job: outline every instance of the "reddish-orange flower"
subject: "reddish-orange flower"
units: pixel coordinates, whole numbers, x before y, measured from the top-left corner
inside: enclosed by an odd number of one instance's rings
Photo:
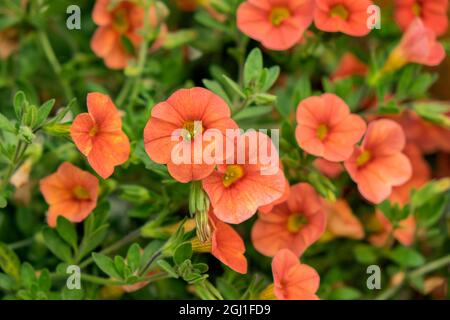
[[[324,159],[322,158],[316,158],[313,163],[316,168],[322,173],[326,176],[330,178],[334,178],[341,174],[344,170],[344,169],[341,163],[332,162]]]
[[[259,207],[258,210],[258,211],[262,213],[266,213],[271,212],[275,205],[276,205],[280,204],[284,202],[289,198],[290,192],[290,187],[289,183],[286,178],[285,181],[285,187],[283,195],[278,199],[267,205]]]
[[[287,201],[274,207],[272,211],[268,213],[260,213],[253,227],[251,235],[253,245],[257,251],[267,256],[274,256],[280,249],[287,248],[299,256],[311,245],[320,238],[325,229],[326,221],[326,215],[322,207],[321,201],[315,191],[309,184],[303,183],[299,183],[291,187],[290,195]]]
[[[354,239],[362,239],[364,236],[364,229],[361,223],[358,219],[353,213],[350,207],[347,202],[343,199],[339,199],[332,203],[326,202],[325,206],[325,210],[327,214],[327,230],[331,235],[333,237],[344,237]]]
[[[273,50],[286,50],[292,47],[300,41],[305,31],[312,22],[314,9],[314,0],[305,0],[301,1],[295,0],[279,0],[275,1],[265,0],[247,0],[240,5],[237,11],[237,26],[243,33],[256,40],[261,42],[264,47]]]
[[[40,190],[43,195],[45,200],[49,205],[47,219],[48,225],[55,228],[58,216],[62,216],[73,222],[81,222],[89,215],[96,206],[97,202],[99,183],[97,178],[88,172],[82,170],[68,162],[61,164],[56,172],[40,180]]]
[[[79,114],[75,119],[71,127],[71,136],[78,149],[86,156],[89,163],[92,167],[101,177],[105,179],[112,175],[115,166],[123,164],[129,158],[130,150],[130,144],[128,138],[122,130],[122,124],[120,115],[114,104],[108,96],[100,93],[88,93],[87,100],[88,113]]]
[[[447,31],[448,25],[448,0],[395,0],[395,18],[402,30],[406,30],[414,19],[418,17],[423,21],[424,25],[434,31],[437,36],[443,35]]]
[[[320,277],[315,269],[305,264],[301,264],[297,257],[292,252],[287,249],[281,249],[275,256],[272,261],[272,270],[274,282],[273,285],[268,288],[275,297],[280,300],[317,300],[319,299],[316,293],[320,284]]]
[[[391,53],[385,65],[382,70],[383,73],[394,71],[409,63],[415,63],[430,66],[435,66],[440,64],[444,59],[446,54],[444,48],[436,39],[435,33],[430,29],[426,27],[420,19],[416,18],[410,25],[403,36],[399,44]]]
[[[210,175],[214,169],[216,163],[210,163],[204,159],[204,151],[216,140],[205,137],[211,133],[221,133],[223,144],[226,140],[226,129],[238,129],[237,125],[231,118],[230,110],[225,101],[207,89],[197,87],[189,89],[181,89],[172,94],[166,101],[159,103],[153,107],[150,118],[144,130],[144,140],[146,152],[153,161],[160,164],[167,164],[169,172],[176,180],[184,183],[194,180],[200,180]],[[189,161],[181,161],[184,159],[178,159],[179,151],[190,149]]]
[[[392,120],[382,119],[370,123],[365,137],[361,147],[355,147],[353,154],[344,164],[346,169],[353,180],[358,184],[358,188],[361,194],[368,200],[374,203],[379,203],[388,198],[392,191],[392,187],[401,185],[410,179],[412,172],[411,164],[409,160],[402,152],[405,145],[405,137],[402,128]]]
[[[367,21],[368,17],[367,10],[373,3],[369,0],[360,0],[356,1],[352,0],[316,0],[316,7],[314,20],[317,28],[323,31],[330,32],[341,32],[353,36],[366,36],[370,31],[367,25]]]
[[[353,75],[366,76],[368,71],[367,65],[360,61],[353,53],[347,52],[342,57],[337,68],[331,77],[333,81],[334,80],[343,79]]]
[[[375,246],[380,247],[386,245],[392,237],[398,240],[402,245],[408,246],[413,243],[416,228],[416,224],[414,216],[410,215],[405,219],[399,222],[399,226],[394,230],[393,226],[391,223],[384,215],[381,211],[377,209],[375,215],[375,224],[377,225],[376,232],[369,237],[369,242]]]
[[[267,205],[278,199],[283,195],[286,185],[286,180],[283,172],[279,166],[278,161],[278,154],[270,138],[265,134],[254,132],[249,132],[235,139],[234,155],[227,159],[226,164],[220,165],[210,176],[203,180],[203,187],[209,197],[214,210],[214,214],[222,221],[235,224],[243,222],[253,216],[258,208],[262,206]],[[261,150],[267,150],[267,159],[261,154]],[[242,145],[246,149],[239,151]]]
[[[112,69],[122,69],[126,67],[129,60],[133,58],[133,54],[125,47],[123,38],[126,37],[136,50],[140,44],[142,39],[139,32],[144,25],[144,19],[150,19],[150,23],[152,27],[157,28],[158,22],[155,6],[151,7],[147,17],[144,8],[134,1],[118,1],[113,8],[110,7],[114,4],[112,0],[97,0],[92,15],[93,20],[99,27],[96,31],[91,41],[91,47],[95,54],[104,59],[105,64]],[[164,36],[166,32],[166,27],[161,25],[160,36]]]
[[[319,97],[316,96],[308,98],[300,102],[297,109],[297,118],[296,139],[302,149],[311,154],[336,162],[348,159],[352,153],[354,145],[362,138],[366,129],[365,121],[359,116],[350,113],[349,108],[342,99],[333,94],[324,94]]]

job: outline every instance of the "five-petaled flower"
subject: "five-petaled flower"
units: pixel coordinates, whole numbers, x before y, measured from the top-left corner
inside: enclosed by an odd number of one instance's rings
[[[144,130],[144,137],[145,149],[150,158],[157,163],[167,165],[170,174],[177,180],[184,183],[203,179],[211,174],[217,162],[222,162],[226,154],[219,156],[219,145],[226,146],[226,129],[238,129],[237,125],[231,118],[230,110],[224,100],[207,89],[196,87],[189,89],[181,89],[172,94],[166,101],[159,103],[153,107],[150,118]],[[205,156],[211,156],[213,161],[209,162]],[[190,151],[186,160],[185,150]]]
[[[351,178],[357,183],[359,192],[368,200],[377,204],[388,198],[392,191],[392,187],[401,185],[408,181],[412,174],[412,170],[410,161],[402,152],[405,145],[405,136],[403,130],[396,122],[387,119],[375,120],[369,124],[367,132],[361,146],[355,147],[353,154],[344,164]]]
[[[301,148],[307,152],[316,156],[322,157],[327,160],[336,162],[343,161],[349,158],[352,153],[354,145],[362,138],[366,129],[366,123],[361,117],[350,113],[349,108],[342,99],[335,95],[326,93],[319,97],[310,97],[300,102],[297,111],[297,119],[296,138]]]
[[[68,162],[64,162],[59,167],[56,172],[40,180],[40,190],[49,206],[47,217],[48,224],[52,227],[56,226],[58,216],[62,216],[73,222],[80,222],[87,218],[96,206],[99,188],[99,182],[97,178],[88,172],[82,170]]]
[[[316,0],[316,7],[314,21],[317,28],[323,31],[330,32],[341,32],[353,36],[364,36],[366,35],[371,31],[367,25],[367,20],[369,16],[367,10],[373,3],[369,0]]]
[[[88,113],[81,113],[75,119],[71,127],[71,136],[78,149],[86,156],[89,163],[92,167],[101,177],[105,179],[112,175],[114,171],[114,167],[122,164],[128,160],[130,152],[130,144],[128,138],[122,130],[122,123],[120,115],[114,104],[108,96],[100,93],[88,93],[87,100]]]
[[[275,206],[270,213],[259,213],[258,218],[253,227],[251,235],[252,242],[256,250],[267,256],[274,256],[280,249],[287,248],[299,256],[311,245],[318,240],[325,230],[326,220],[326,216],[320,199],[313,188],[308,183],[300,183],[290,187],[290,195],[286,202]]]
[[[240,5],[237,12],[237,26],[243,33],[256,40],[261,42],[264,47],[274,50],[286,50],[291,48],[301,40],[304,33],[313,20],[314,4],[314,0],[304,0],[300,1],[294,0],[280,0],[276,1],[264,0],[247,0]]]

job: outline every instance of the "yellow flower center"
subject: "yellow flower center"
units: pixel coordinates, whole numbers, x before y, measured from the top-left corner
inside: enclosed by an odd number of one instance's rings
[[[269,284],[264,290],[260,292],[259,297],[260,300],[277,300],[277,299],[274,292],[274,284],[272,283],[273,284]]]
[[[287,224],[287,228],[290,233],[297,233],[303,226],[307,224],[307,218],[303,215],[298,213],[294,213],[289,216]]]
[[[366,164],[371,158],[371,154],[368,150],[365,150],[357,157],[356,162],[357,166],[360,167]]]
[[[98,132],[98,127],[99,126],[95,125],[90,129],[89,134],[89,136],[92,137],[96,136]]]
[[[349,16],[349,12],[347,8],[344,6],[340,4],[338,5],[333,6],[330,13],[331,17],[339,17],[343,19],[343,20],[347,20]]]
[[[126,10],[122,8],[123,9],[119,9],[114,13],[113,18],[113,22],[112,22],[114,29],[120,33],[126,33],[130,27],[129,24]]]
[[[202,242],[198,237],[196,237],[191,240],[192,251],[193,250],[194,252],[203,253],[207,253],[211,252],[212,248],[212,246],[211,241]]]
[[[187,140],[192,140],[196,135],[200,133],[200,134],[203,133],[203,126],[201,125],[201,121],[186,121],[183,125],[183,130],[184,128],[187,132],[187,134],[183,137]]]
[[[90,199],[90,195],[87,189],[81,186],[76,186],[73,190],[73,194],[77,200],[88,200]]]
[[[318,126],[317,131],[317,137],[320,139],[318,140],[323,140],[325,139],[327,135],[329,130],[327,125],[323,124],[322,124]]]
[[[289,9],[285,7],[276,7],[274,8],[273,8],[270,14],[270,21],[274,26],[278,26],[281,25],[282,22],[289,18],[290,18],[291,15]]]
[[[421,16],[422,9],[420,4],[416,2],[416,3],[413,4],[412,9],[414,15],[417,16]]]
[[[228,165],[225,174],[223,178],[223,185],[227,188],[237,181],[242,178],[244,174],[244,170],[242,166],[238,165]]]

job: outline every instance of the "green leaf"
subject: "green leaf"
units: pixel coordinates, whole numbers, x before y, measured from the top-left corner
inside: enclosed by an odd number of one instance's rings
[[[33,284],[35,284],[37,280],[36,276],[35,271],[31,264],[30,264],[26,262],[22,264],[20,273],[21,283],[25,288],[29,289],[31,288]]]
[[[110,258],[102,254],[98,253],[93,253],[92,256],[97,266],[106,274],[112,278],[117,279],[121,279],[121,277],[116,269],[114,261]]]
[[[248,88],[254,85],[261,75],[263,68],[263,59],[262,54],[259,48],[254,48],[250,53],[247,58],[244,65],[244,71],[243,75],[244,81],[244,87]]]
[[[51,275],[48,269],[43,269],[41,272],[41,273],[38,280],[39,287],[42,291],[46,292],[50,290],[52,282],[51,281]]]
[[[361,296],[361,292],[358,290],[354,288],[350,287],[341,287],[333,290],[328,298],[331,300],[353,300],[357,299]]]
[[[141,250],[139,244],[135,243],[129,247],[127,254],[127,263],[131,270],[133,272],[139,268],[141,261]]]
[[[38,110],[37,118],[36,122],[35,127],[40,127],[47,119],[55,103],[55,99],[51,99],[42,104]]]
[[[222,76],[225,81],[225,82],[227,85],[231,90],[242,98],[246,98],[246,96],[243,92],[239,86],[236,82],[225,75]]]
[[[388,254],[389,258],[395,262],[399,265],[403,267],[419,267],[425,263],[425,259],[420,253],[413,249],[407,247],[399,246],[394,249]]]
[[[52,253],[56,256],[62,260],[66,262],[72,262],[72,256],[71,249],[57,233],[57,232],[52,229],[45,227],[42,232],[44,237],[45,244]]]
[[[12,277],[18,281],[20,277],[20,261],[14,251],[9,248],[6,244],[0,242],[0,267],[4,272]]]
[[[114,264],[115,268],[121,277],[119,278],[127,278],[128,274],[127,273],[127,267],[124,258],[120,256],[115,256],[114,260]]]
[[[83,289],[70,289],[66,286],[64,286],[64,288],[62,291],[62,299],[65,300],[82,300],[84,297],[84,293]]]
[[[60,237],[62,238],[75,249],[76,247],[77,249],[77,232],[75,226],[65,218],[61,216],[59,216],[57,220],[57,225],[56,229]]]
[[[207,88],[219,96],[223,99],[224,99],[227,104],[230,105],[232,104],[227,94],[219,82],[213,80],[203,79],[203,81],[202,81],[206,88]]]
[[[427,121],[434,123],[445,128],[450,129],[450,117],[446,114],[450,112],[450,108],[448,105],[439,103],[418,103],[413,106],[414,111],[421,117]]]
[[[169,274],[168,275],[174,278],[178,278],[179,277],[176,271],[175,270],[167,261],[163,260],[158,260],[157,264],[165,271]]]
[[[16,133],[16,129],[13,123],[9,120],[4,115],[0,113],[0,129],[7,131],[7,132]]]
[[[265,78],[264,84],[262,85],[261,90],[264,92],[270,89],[275,83],[279,76],[280,72],[280,68],[279,66],[275,66],[265,70],[267,70],[267,75]]]
[[[84,257],[100,245],[105,238],[108,232],[109,226],[110,225],[106,224],[101,226],[93,232],[88,234],[83,240],[81,246],[80,244],[80,248],[79,259],[82,259]]]
[[[363,264],[372,264],[376,262],[377,260],[376,249],[369,245],[361,244],[359,244],[354,247],[353,252],[357,261]]]
[[[18,120],[21,120],[24,106],[28,104],[26,97],[23,91],[18,91],[15,96],[14,99],[14,108],[16,116]]]
[[[259,106],[255,107],[250,107],[246,108],[241,111],[240,111],[233,116],[234,121],[240,121],[245,119],[261,117],[262,116],[268,114],[273,111],[273,107],[271,106]]]
[[[0,289],[11,291],[15,288],[16,284],[15,280],[10,276],[6,274],[2,273],[0,273]]]
[[[0,195],[0,209],[4,208],[8,205],[6,204],[8,203],[6,198],[2,195]]]
[[[174,262],[178,265],[182,264],[185,260],[187,260],[191,258],[193,252],[192,250],[192,246],[190,242],[185,242],[181,244],[175,249],[175,251],[173,257]]]

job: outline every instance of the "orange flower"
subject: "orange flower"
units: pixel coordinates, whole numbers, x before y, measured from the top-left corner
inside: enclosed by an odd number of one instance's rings
[[[264,47],[273,50],[286,50],[291,48],[301,40],[303,34],[312,22],[314,9],[314,0],[308,0],[299,1],[295,0],[279,0],[275,1],[265,0],[247,0],[240,5],[237,11],[237,26],[243,33],[256,40],[261,42]]]
[[[47,220],[50,227],[55,227],[58,216],[62,216],[73,222],[81,222],[89,215],[96,206],[97,202],[99,183],[97,178],[88,172],[82,170],[68,162],[61,164],[56,172],[40,180],[40,190],[49,206]]]
[[[377,209],[375,215],[375,225],[377,225],[376,232],[369,237],[369,240],[371,244],[378,247],[382,247],[388,243],[392,236],[399,241],[402,245],[408,246],[413,243],[416,228],[416,224],[414,216],[410,215],[405,219],[399,222],[398,228],[394,229],[391,223],[384,215],[381,211]]]
[[[197,238],[192,241],[193,250],[199,252],[211,252],[212,255],[236,272],[243,274],[247,274],[247,261],[244,255],[245,251],[245,245],[239,234],[229,225],[217,219],[212,210],[209,210],[209,221],[212,228],[212,235],[211,242],[201,243]]]
[[[353,213],[350,207],[347,202],[343,199],[338,199],[335,203],[326,202],[325,206],[325,210],[328,216],[327,219],[327,231],[333,236],[340,237],[344,237],[354,239],[362,239],[364,236],[364,229],[362,225],[358,219]]]
[[[276,298],[280,300],[317,300],[319,299],[316,293],[319,287],[320,281],[320,277],[316,271],[311,267],[305,264],[301,264],[297,257],[290,251],[286,249],[281,249],[275,256],[272,261],[272,270],[274,283],[265,290],[267,293],[267,297],[272,298],[274,294]],[[261,298],[267,298],[262,293]]]
[[[391,53],[385,65],[381,71],[383,73],[391,72],[399,69],[409,63],[415,63],[430,66],[435,66],[440,64],[444,59],[446,54],[443,46],[436,40],[436,36],[432,30],[427,28],[419,18],[416,18],[410,25],[403,36],[399,44]]]
[[[151,112],[151,116],[144,130],[144,140],[146,152],[153,161],[160,164],[167,164],[169,172],[176,180],[184,183],[194,180],[200,180],[210,175],[214,169],[215,163],[210,164],[203,160],[203,151],[211,144],[204,135],[211,132],[220,132],[223,136],[223,141],[226,141],[226,129],[238,129],[237,124],[230,118],[231,114],[228,105],[218,96],[204,88],[197,87],[189,89],[181,89],[172,94],[167,100],[154,106]],[[173,152],[186,147],[191,150],[191,163],[176,163],[172,156]],[[200,153],[200,161],[195,161],[194,157]],[[178,135],[178,139],[173,139],[174,135]]]
[[[92,167],[101,177],[105,179],[112,175],[115,166],[123,164],[129,158],[130,150],[130,144],[128,138],[122,130],[122,124],[120,115],[114,104],[108,96],[100,93],[88,93],[87,100],[88,113],[79,114],[75,119],[71,127],[71,136],[78,149],[86,156],[89,163]]]
[[[296,138],[299,146],[307,152],[316,156],[322,157],[327,160],[336,162],[348,159],[352,153],[354,145],[360,140],[366,129],[366,125],[363,119],[357,115],[351,114],[348,107],[343,100],[333,94],[324,94],[319,97],[310,97],[300,102],[297,109],[297,119]]]
[[[316,7],[314,20],[317,28],[323,31],[330,32],[341,32],[353,36],[365,36],[371,31],[367,26],[367,21],[368,17],[367,10],[373,3],[369,0],[360,0],[356,1],[352,0],[316,0]]]
[[[360,61],[353,53],[347,52],[342,57],[337,68],[331,77],[333,81],[334,80],[343,79],[353,75],[366,76],[368,71],[367,65]]]
[[[448,19],[447,15],[448,11],[448,0],[395,0],[395,18],[402,30],[406,30],[413,20],[418,17],[423,21],[424,25],[434,31],[437,36],[443,35],[447,31],[448,25]]]
[[[263,213],[267,213],[271,211],[272,211],[273,207],[284,202],[289,198],[290,192],[290,187],[289,183],[286,178],[285,181],[285,187],[284,192],[280,198],[267,205],[259,207],[258,210],[259,212]]]
[[[287,248],[299,256],[311,245],[320,238],[325,229],[326,221],[326,215],[322,207],[321,201],[315,191],[309,184],[304,183],[300,183],[291,187],[290,195],[287,201],[274,207],[271,212],[257,215],[259,216],[253,227],[251,235],[252,243],[257,251],[267,256],[274,256],[280,249]]]
[[[210,176],[203,180],[203,187],[209,197],[214,210],[214,214],[222,221],[235,224],[243,222],[253,216],[258,208],[269,204],[278,199],[283,195],[286,185],[286,180],[283,172],[277,163],[273,163],[275,159],[278,160],[278,154],[270,138],[265,134],[254,132],[249,132],[235,139],[234,149],[235,153],[224,165],[219,165],[217,169]],[[270,149],[267,154],[270,158],[270,163],[267,163],[260,155],[262,148]],[[245,150],[241,153],[246,156],[240,163],[238,153],[239,145],[245,145]],[[250,148],[249,144],[254,144]]]
[[[139,33],[144,25],[144,19],[150,19],[150,23],[152,27],[156,28],[158,24],[156,10],[154,6],[151,7],[147,17],[146,17],[144,8],[134,1],[119,1],[113,8],[109,8],[113,5],[113,0],[97,0],[92,15],[93,20],[99,27],[96,31],[91,41],[91,47],[95,54],[104,59],[105,64],[112,69],[122,69],[126,67],[129,60],[133,58],[133,54],[127,50],[124,44],[124,37],[128,39],[135,49],[141,44],[142,38]],[[166,29],[163,24],[161,27],[161,37],[165,33]]]
[[[412,172],[411,164],[408,158],[401,152],[405,145],[405,137],[402,128],[392,120],[382,119],[370,123],[365,137],[361,147],[355,147],[353,154],[344,164],[346,169],[353,180],[358,184],[358,188],[361,194],[368,200],[377,204],[388,198],[392,191],[392,186],[400,186],[410,179]]]

